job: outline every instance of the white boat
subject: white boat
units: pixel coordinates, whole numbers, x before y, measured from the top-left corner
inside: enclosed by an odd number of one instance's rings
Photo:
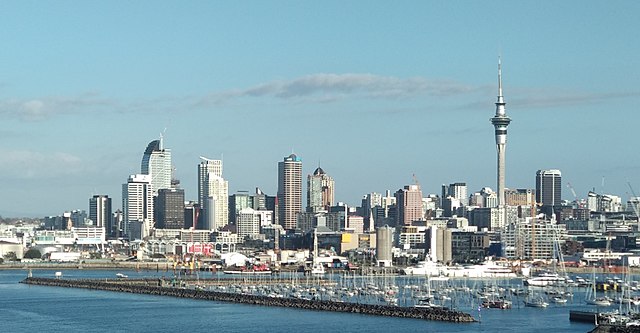
[[[557,285],[561,285],[566,282],[566,278],[556,273],[542,272],[536,276],[526,279],[523,281],[525,285],[530,286],[542,287],[546,286]]]
[[[122,273],[116,273],[116,277],[120,279],[128,278],[128,276]]]
[[[224,274],[241,275],[257,275],[270,274],[273,272],[270,270],[224,270],[223,272]]]
[[[588,299],[584,302],[589,305],[592,305],[604,307],[611,306],[611,304],[610,300],[604,297],[599,297],[592,299]]]
[[[406,275],[430,276],[428,277],[436,276],[447,276],[443,273],[448,269],[445,265],[432,261],[420,261],[415,266],[411,266],[404,269],[401,271]]]
[[[403,273],[407,275],[420,275],[432,277],[453,278],[514,278],[518,275],[513,271],[511,267],[499,264],[493,261],[487,261],[481,264],[465,266],[446,266],[440,263],[429,261],[423,261],[414,266],[408,267],[403,270]]]
[[[551,298],[551,301],[557,304],[563,304],[567,303],[568,300],[565,298],[561,296],[555,296]]]
[[[529,307],[544,308],[545,308],[550,304],[546,302],[541,298],[534,298],[536,299],[525,300],[524,302],[525,306]]]
[[[323,265],[319,263],[314,263],[310,271],[311,275],[318,276],[323,276],[325,273],[325,269]]]
[[[514,278],[518,276],[511,267],[504,265],[499,264],[493,261],[486,261],[485,263],[465,267],[461,270],[455,272],[454,277],[484,278]],[[460,272],[463,275],[459,275]]]
[[[444,306],[433,303],[431,299],[418,299],[415,304],[414,307],[419,308],[426,308],[437,309],[441,309],[445,308]]]

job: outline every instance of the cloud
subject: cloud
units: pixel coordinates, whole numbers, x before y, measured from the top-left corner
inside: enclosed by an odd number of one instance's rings
[[[96,93],[85,93],[70,97],[58,96],[40,97],[21,100],[0,100],[0,115],[14,116],[25,121],[42,121],[58,115],[97,112],[140,113],[170,113],[207,108],[251,100],[262,102],[273,100],[291,104],[324,104],[352,100],[379,100],[394,101],[415,99],[420,98],[431,103],[444,104],[453,101],[454,105],[445,108],[451,110],[467,110],[484,109],[491,106],[495,100],[487,99],[489,91],[496,91],[493,85],[473,85],[446,79],[431,79],[423,77],[404,78],[363,73],[318,73],[285,80],[276,80],[242,88],[211,92],[207,94],[196,95],[158,96],[145,99],[141,98],[131,101],[106,98]],[[615,99],[627,98],[640,96],[639,91],[606,93],[579,92],[547,88],[514,88],[505,96],[509,105],[527,108],[547,108],[560,106],[581,105]]]
[[[112,100],[104,98],[97,94],[93,93],[85,93],[77,96],[68,97],[58,96],[36,98],[24,100],[18,100],[12,99],[0,101],[0,114],[6,114],[16,116],[23,120],[30,121],[40,121],[57,115],[109,108],[113,109],[117,107],[117,103]]]
[[[426,95],[442,97],[470,93],[475,91],[479,88],[449,80],[432,80],[421,77],[405,78],[354,73],[340,74],[332,74],[320,73],[289,80],[281,80],[264,83],[248,88],[212,93],[204,97],[196,103],[196,106],[203,106],[213,104],[221,104],[234,99],[267,97],[283,100],[301,100],[326,103],[341,100],[352,97],[361,98],[398,99]]]
[[[609,100],[640,97],[640,91],[597,93],[571,91],[559,89],[539,88],[516,89],[511,90],[505,97],[507,108],[530,109],[539,109],[585,105],[605,102]],[[457,109],[464,110],[485,110],[495,104],[495,100],[479,100],[462,105]]]
[[[510,102],[516,105],[529,108],[547,108],[565,106],[572,106],[603,102],[608,100],[617,99],[639,97],[640,91],[632,92],[604,93],[595,93],[583,92],[548,90],[532,89],[523,92],[526,95],[517,96]]]
[[[60,176],[73,175],[83,170],[83,164],[81,158],[71,154],[63,152],[55,152],[47,153],[25,150],[10,150],[0,149],[0,177],[10,179],[33,179],[48,178]]]

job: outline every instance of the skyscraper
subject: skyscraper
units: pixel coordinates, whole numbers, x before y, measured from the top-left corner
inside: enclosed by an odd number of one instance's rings
[[[107,236],[115,235],[113,227],[112,218],[112,200],[106,195],[95,195],[89,199],[89,219],[93,221],[93,225],[96,227],[104,227]]]
[[[222,160],[214,160],[200,156],[201,162],[198,166],[198,200],[203,211],[200,217],[200,228],[207,230],[216,230],[225,226],[229,223],[229,209],[228,204],[229,200],[228,193],[228,182],[222,176],[223,168],[223,164]]]
[[[124,232],[132,239],[145,237],[153,226],[153,195],[150,175],[139,174],[129,176],[127,184],[123,184],[122,198],[123,202],[122,205],[124,212]],[[137,227],[133,229],[138,230],[139,234],[132,235],[132,227],[135,223]]]
[[[291,154],[278,163],[278,190],[277,195],[278,203],[278,219],[279,223],[284,229],[291,230],[296,228],[297,218],[297,214],[302,211],[302,160],[294,154]]]
[[[185,225],[185,197],[183,189],[160,189],[154,205],[155,215],[155,224],[156,228],[171,229],[182,229]]]
[[[206,186],[205,190],[206,198],[204,202],[204,210],[205,220],[202,228],[206,230],[217,230],[225,226],[229,223],[228,186],[228,181],[219,176],[214,172],[208,172],[205,182]]]
[[[469,202],[468,191],[466,183],[459,182],[448,185],[442,185],[442,196],[441,200],[443,200],[450,196],[454,198],[459,200],[459,201],[462,206],[468,206]]]
[[[499,206],[505,206],[505,201],[504,193],[505,189],[505,153],[507,138],[507,128],[511,121],[511,120],[506,114],[505,104],[502,89],[501,62],[499,58],[498,65],[498,93],[496,105],[496,113],[494,117],[490,119],[495,129],[495,139],[497,147],[497,184],[498,202]]]
[[[160,140],[155,140],[149,143],[143,155],[141,166],[141,172],[142,174],[151,176],[151,185],[154,197],[156,196],[159,189],[166,189],[171,188],[172,169],[171,158],[171,150],[163,148],[163,139],[161,135]]]
[[[396,221],[397,225],[411,225],[412,222],[424,220],[422,205],[422,193],[419,185],[409,185],[395,192],[397,212]]]
[[[560,170],[538,170],[536,173],[536,202],[544,207],[556,207],[561,205],[561,174]]]
[[[216,160],[210,159],[200,156],[201,162],[198,166],[198,202],[202,208],[203,207],[207,197],[206,190],[207,189],[206,180],[210,172],[219,177],[222,177],[223,165],[222,160]]]
[[[312,175],[308,175],[307,180],[307,211],[311,212],[326,211],[329,207],[333,205],[334,199],[334,182],[333,178],[326,174],[322,168],[318,167]]]

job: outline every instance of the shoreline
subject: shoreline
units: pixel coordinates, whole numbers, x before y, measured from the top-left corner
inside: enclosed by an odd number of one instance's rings
[[[0,264],[0,270],[54,270],[58,269],[71,270],[77,269],[98,270],[117,270],[156,271],[182,271],[186,268],[178,267],[174,268],[172,262],[132,262],[117,261],[111,262],[53,263],[49,262],[35,263],[6,263]],[[636,267],[632,268],[622,269],[622,267],[614,267],[606,270],[600,267],[595,270],[595,274],[604,274],[619,275],[623,274],[640,275],[640,268]],[[594,271],[593,267],[567,267],[566,272],[572,274],[592,275]],[[297,268],[286,268],[279,271],[275,271],[270,275],[276,275],[280,273],[285,273],[298,272]],[[327,274],[334,274],[347,271],[341,269],[337,270],[328,270]],[[380,272],[369,271],[367,274],[355,273],[359,275],[379,275]],[[396,272],[386,272],[386,275],[394,275],[403,276]],[[206,269],[198,269],[202,272],[216,272]],[[401,266],[395,266],[396,270],[401,269]],[[524,278],[524,276],[519,276],[516,278]],[[451,277],[453,280],[458,278]],[[543,267],[539,269],[547,269]]]

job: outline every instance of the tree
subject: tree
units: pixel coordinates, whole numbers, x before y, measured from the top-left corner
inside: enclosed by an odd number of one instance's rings
[[[40,259],[42,258],[42,254],[41,253],[38,249],[32,248],[33,249],[29,249],[24,255],[24,258],[27,259]]]
[[[4,255],[4,259],[7,261],[15,261],[17,260],[17,256],[15,252],[8,252]]]

